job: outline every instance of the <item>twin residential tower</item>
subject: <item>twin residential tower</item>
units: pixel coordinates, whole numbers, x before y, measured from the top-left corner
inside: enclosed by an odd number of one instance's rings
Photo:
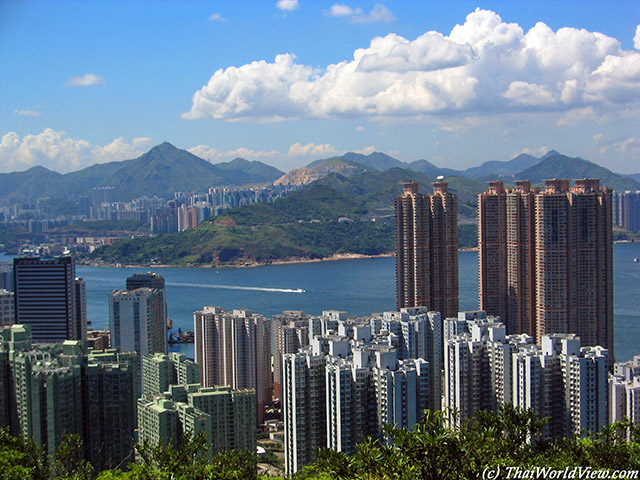
[[[610,189],[601,187],[597,179],[577,179],[572,187],[568,180],[546,180],[543,189],[533,188],[528,181],[516,181],[514,189],[505,189],[502,181],[490,182],[488,191],[479,195],[479,306],[489,314],[499,316],[506,325],[508,334],[526,333],[539,342],[544,334],[574,333],[579,336],[583,345],[600,345],[609,350],[609,359],[613,362],[613,308],[612,193]]]

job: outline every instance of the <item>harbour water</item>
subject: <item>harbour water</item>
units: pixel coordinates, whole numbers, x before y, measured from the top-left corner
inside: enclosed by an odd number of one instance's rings
[[[165,277],[168,308],[174,331],[178,329],[189,330],[193,328],[193,311],[201,309],[205,305],[216,305],[226,310],[245,309],[268,316],[287,310],[301,310],[311,314],[320,314],[324,309],[343,310],[353,315],[362,316],[395,309],[395,259],[387,257],[240,268],[160,268],[153,270]],[[614,246],[614,328],[616,361],[624,361],[640,353],[640,262],[633,261],[640,257],[640,243],[619,243]],[[85,278],[87,291],[87,313],[93,328],[98,329],[108,326],[108,296],[114,289],[124,289],[126,277],[136,272],[148,272],[149,268],[128,268],[77,266],[77,275]],[[461,252],[459,258],[460,310],[470,310],[478,308],[477,252]],[[193,347],[189,344],[176,344],[171,349],[192,355]]]

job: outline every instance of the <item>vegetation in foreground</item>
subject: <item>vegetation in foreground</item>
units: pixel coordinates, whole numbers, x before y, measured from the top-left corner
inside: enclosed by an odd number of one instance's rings
[[[448,428],[441,412],[427,413],[422,421],[412,430],[388,427],[386,431],[393,445],[364,437],[351,455],[324,449],[317,450],[318,460],[293,477],[298,480],[365,479],[414,480],[473,480],[483,478],[484,470],[500,468],[504,478],[507,467],[564,469],[578,467],[609,471],[620,470],[640,471],[640,429],[629,422],[619,422],[596,434],[557,440],[542,440],[541,430],[545,422],[532,411],[524,411],[505,405],[499,412],[480,412],[458,430]],[[122,470],[94,471],[76,452],[81,451],[77,438],[67,437],[53,460],[46,462],[32,440],[12,437],[4,430],[0,430],[0,471],[3,479],[45,479],[52,478],[82,480],[87,479],[109,480],[220,479],[250,479],[266,478],[256,474],[257,458],[248,452],[230,451],[208,457],[202,436],[186,441],[178,448],[137,445],[139,463]]]

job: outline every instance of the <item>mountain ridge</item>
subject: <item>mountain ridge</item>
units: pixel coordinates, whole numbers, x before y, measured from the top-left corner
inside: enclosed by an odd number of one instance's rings
[[[212,186],[233,186],[249,184],[270,183],[283,174],[280,170],[258,161],[250,161],[239,158],[220,164],[213,164],[185,150],[179,149],[168,142],[162,142],[137,158],[93,165],[67,174],[62,174],[37,166],[23,172],[0,174],[0,198],[14,197],[25,198],[36,196],[56,198],[86,194],[93,188],[110,186],[115,187],[115,199],[125,201],[138,197],[156,195],[170,199],[176,191],[204,191]]]

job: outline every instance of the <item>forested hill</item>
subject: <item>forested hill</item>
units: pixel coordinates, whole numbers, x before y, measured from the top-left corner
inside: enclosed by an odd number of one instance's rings
[[[430,192],[433,179],[418,172],[395,168],[384,172],[370,172],[350,177],[332,174],[312,184],[308,187],[270,204],[264,203],[248,205],[231,210],[188,231],[153,237],[122,240],[96,250],[91,258],[96,261],[129,264],[166,264],[227,265],[269,263],[277,261],[327,258],[337,254],[376,255],[393,252],[395,248],[394,209],[394,198],[401,190],[401,181],[418,181],[424,193]],[[470,188],[484,186],[468,179],[450,179],[454,193],[459,184],[460,197],[472,202],[474,194]],[[464,232],[470,247],[475,244],[474,225],[462,227],[470,232]],[[473,215],[473,208],[463,203],[460,208]]]

